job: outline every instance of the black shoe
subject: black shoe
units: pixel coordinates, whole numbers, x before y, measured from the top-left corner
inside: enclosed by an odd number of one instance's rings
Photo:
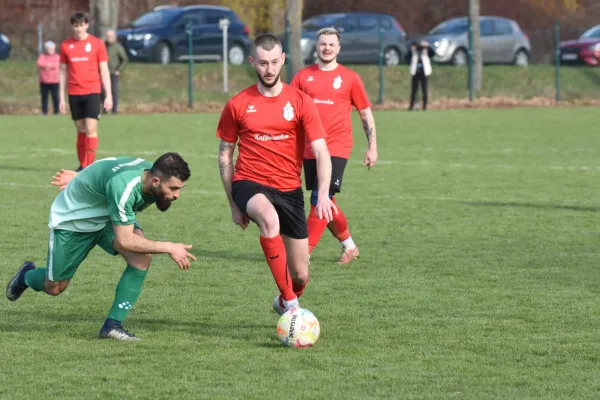
[[[110,339],[126,341],[137,341],[142,340],[125,330],[122,326],[120,322],[112,319],[107,319],[103,325],[99,333],[99,337],[102,339]]]
[[[83,169],[84,168],[80,165],[75,171],[76,172],[81,172]]]
[[[6,288],[6,295],[9,301],[16,301],[23,293],[28,287],[25,281],[25,274],[29,271],[35,269],[35,264],[32,262],[25,262],[19,269],[18,271],[9,282]]]

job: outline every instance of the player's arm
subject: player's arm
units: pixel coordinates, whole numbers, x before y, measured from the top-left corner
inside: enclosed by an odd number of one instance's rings
[[[365,133],[368,143],[368,150],[365,156],[364,164],[370,169],[376,163],[378,156],[377,150],[376,129],[375,123],[372,111],[370,107],[364,108],[366,109],[359,110],[360,117],[362,122],[363,129]]]
[[[110,74],[107,61],[101,61],[99,64],[100,73],[101,77],[102,84],[104,88],[105,92],[106,98],[112,98],[111,85]]]
[[[315,156],[317,167],[318,189],[318,196],[316,210],[319,218],[325,218],[329,223],[333,218],[333,212],[337,213],[337,210],[331,201],[329,195],[332,172],[332,166],[330,153],[329,152],[325,138],[321,138],[310,142],[310,144]]]
[[[233,157],[234,153],[235,145],[234,143],[230,143],[221,139],[219,146],[218,162],[219,166],[221,180],[228,200],[231,207],[235,206],[232,196],[232,181],[234,168],[233,167]]]
[[[67,64],[61,63],[60,62],[59,79],[59,107],[61,113],[66,113],[65,94],[67,79]]]

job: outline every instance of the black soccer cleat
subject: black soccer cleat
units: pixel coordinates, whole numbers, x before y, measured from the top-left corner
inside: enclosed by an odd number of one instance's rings
[[[102,339],[112,339],[122,341],[137,341],[142,340],[125,330],[122,326],[120,322],[112,319],[107,319],[103,325],[99,333],[99,337]]]
[[[9,282],[6,288],[6,297],[11,301],[16,301],[23,293],[28,287],[25,281],[25,274],[29,271],[35,269],[35,263],[27,261],[20,267],[18,271]]]
[[[84,168],[80,165],[76,170],[75,168],[75,172],[81,172],[83,169]]]

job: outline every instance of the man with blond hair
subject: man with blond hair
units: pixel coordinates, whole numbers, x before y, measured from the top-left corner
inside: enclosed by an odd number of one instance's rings
[[[370,170],[375,164],[378,157],[375,124],[368,97],[361,79],[357,73],[337,63],[337,57],[341,49],[341,36],[335,28],[327,27],[316,32],[318,62],[299,71],[292,80],[291,85],[299,89],[310,96],[316,104],[327,135],[327,144],[331,155],[332,173],[328,195],[336,205],[337,211],[331,223],[319,218],[315,212],[316,199],[321,196],[317,174],[315,157],[309,146],[305,148],[303,163],[307,190],[311,190],[311,209],[308,219],[309,255],[316,247],[326,227],[339,241],[342,247],[342,252],[337,264],[347,264],[359,257],[359,251],[349,232],[347,219],[337,203],[335,195],[340,192],[345,168],[353,148],[352,122],[351,115],[353,106],[358,110],[368,143],[368,149],[365,155],[363,164]]]

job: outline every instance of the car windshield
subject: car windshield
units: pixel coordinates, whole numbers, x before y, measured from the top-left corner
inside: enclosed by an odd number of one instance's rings
[[[430,32],[431,35],[458,34],[465,33],[468,29],[468,21],[465,19],[453,19],[444,22],[440,24],[433,28]]]
[[[304,21],[302,25],[303,29],[319,29],[324,27],[333,26],[340,20],[345,17],[345,14],[331,14],[327,15],[323,15],[310,18]]]
[[[180,10],[174,9],[167,9],[165,10],[153,11],[145,14],[133,21],[132,25],[135,27],[153,25],[159,25],[168,24],[174,20],[181,13]]]
[[[596,26],[596,27],[590,29],[584,33],[581,37],[583,39],[596,38],[600,38],[600,26]]]

